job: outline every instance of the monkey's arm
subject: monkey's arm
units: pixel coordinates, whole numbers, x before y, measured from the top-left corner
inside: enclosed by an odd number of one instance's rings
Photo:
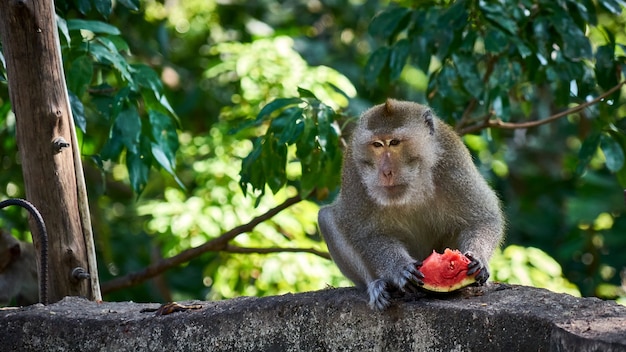
[[[479,284],[485,283],[490,275],[488,263],[494,251],[500,244],[503,238],[504,226],[504,220],[500,209],[499,202],[493,192],[488,193],[482,193],[491,195],[491,197],[482,197],[482,204],[474,204],[465,216],[467,222],[465,228],[459,233],[458,242],[458,247],[471,261],[469,266],[468,275],[474,274],[475,272],[479,271],[476,279]]]
[[[439,180],[441,201],[453,219],[459,219],[455,237],[456,243],[448,243],[449,246],[455,246],[471,260],[468,275],[480,271],[476,278],[479,284],[483,284],[489,277],[488,262],[494,251],[501,243],[504,231],[505,223],[499,199],[475,167],[467,149],[458,138],[453,138],[454,132],[449,129],[441,129],[442,134],[447,134],[446,143],[440,142],[448,157],[437,170],[436,180]]]
[[[389,291],[393,289],[413,291],[417,285],[421,285],[423,276],[419,270],[421,263],[410,256],[402,242],[391,236],[385,236],[364,223],[346,224],[338,224],[334,212],[338,210],[337,205],[321,209],[319,215],[319,225],[334,260],[342,272],[359,287],[367,288],[370,307],[382,310],[389,305]]]
[[[492,255],[495,248],[499,246],[502,235],[502,231],[498,229],[497,225],[487,223],[483,226],[467,229],[460,234],[459,241],[459,249],[471,260],[467,274],[471,275],[478,271],[480,271],[476,277],[478,284],[484,284],[490,276],[488,264],[489,260]]]
[[[20,286],[18,284],[21,278],[16,276],[16,270],[8,270],[4,273],[0,274],[0,306],[5,306],[9,304],[12,298],[18,294],[20,290]]]

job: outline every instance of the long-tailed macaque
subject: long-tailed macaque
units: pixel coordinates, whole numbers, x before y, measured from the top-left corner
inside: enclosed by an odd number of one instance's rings
[[[39,297],[38,276],[35,247],[32,244],[20,241],[13,237],[10,233],[0,230],[0,306],[8,305],[15,297],[17,305],[29,305],[39,302]]]
[[[28,305],[38,302],[48,304],[48,237],[44,221],[40,213],[33,204],[23,199],[15,198],[0,201],[0,209],[13,205],[21,207],[28,211],[37,225],[37,232],[30,231],[34,236],[38,236],[40,249],[39,254],[39,276],[37,266],[36,253],[34,245],[17,240],[8,233],[0,230],[0,305],[7,305],[14,296],[18,305]]]
[[[394,291],[413,292],[422,282],[423,275],[419,270],[422,260],[435,250],[440,251],[447,248],[457,248],[472,260],[468,276],[477,272],[477,282],[482,285],[489,277],[488,260],[503,237],[504,221],[498,198],[477,170],[467,149],[452,128],[437,118],[428,107],[417,103],[388,100],[364,112],[356,126],[345,154],[340,194],[332,205],[322,208],[319,213],[319,225],[333,259],[343,273],[359,287],[367,290],[370,306],[375,309],[384,309],[390,305],[390,293]]]

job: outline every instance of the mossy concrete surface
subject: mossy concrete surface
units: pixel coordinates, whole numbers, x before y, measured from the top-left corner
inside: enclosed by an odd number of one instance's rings
[[[158,316],[153,312],[141,312],[147,308],[158,308],[159,304],[124,302],[93,302],[71,296],[55,304],[0,309],[0,351],[395,351],[626,351],[626,307],[592,298],[577,298],[530,287],[490,284],[483,288],[468,288],[451,295],[400,297],[387,311],[377,312],[368,309],[364,293],[352,288],[330,289],[314,292],[259,298],[241,298],[217,302],[180,302],[186,304],[200,304],[202,308]]]

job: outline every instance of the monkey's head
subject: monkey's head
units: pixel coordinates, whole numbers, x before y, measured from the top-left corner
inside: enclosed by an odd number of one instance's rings
[[[367,189],[367,193],[378,205],[389,206],[424,203],[434,195],[433,168],[437,162],[439,151],[436,138],[436,126],[432,112],[428,107],[416,103],[388,100],[383,104],[375,106],[363,113],[354,131],[351,143],[352,155],[362,182]]]
[[[14,238],[11,234],[0,229],[0,273],[4,272],[7,267],[21,254],[21,248],[18,240]]]

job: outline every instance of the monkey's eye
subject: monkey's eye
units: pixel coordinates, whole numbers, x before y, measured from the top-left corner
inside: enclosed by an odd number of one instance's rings
[[[380,148],[384,146],[383,143],[382,143],[378,141],[375,141],[371,144],[376,148]]]
[[[390,146],[396,146],[400,144],[400,141],[396,139],[392,139],[389,143]]]

